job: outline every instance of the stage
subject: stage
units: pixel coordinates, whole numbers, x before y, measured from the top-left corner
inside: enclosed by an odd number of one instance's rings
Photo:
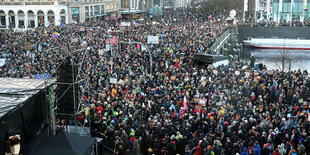
[[[11,141],[8,140],[10,136],[20,135],[20,150],[22,154],[27,154],[27,150],[31,149],[30,143],[31,143],[35,140],[37,136],[41,135],[46,129],[48,125],[48,117],[49,113],[48,106],[48,92],[46,92],[51,85],[57,81],[53,79],[48,80],[38,79],[9,78],[0,78],[0,154],[4,154],[5,148],[5,142],[7,146]]]

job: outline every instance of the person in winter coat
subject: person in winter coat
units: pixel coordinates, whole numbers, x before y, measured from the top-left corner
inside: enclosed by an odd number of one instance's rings
[[[254,154],[256,155],[260,155],[261,154],[261,150],[259,144],[258,143],[254,145]]]
[[[247,147],[244,147],[243,150],[244,151],[239,154],[241,155],[249,155],[247,151]]]
[[[140,140],[138,139],[139,140],[135,140],[133,147],[133,152],[132,150],[133,155],[140,155]]]
[[[215,154],[218,155],[216,154],[221,154],[221,149],[222,145],[220,141],[218,140],[214,140],[214,149],[213,149]]]
[[[201,140],[198,144],[198,146],[197,146],[195,151],[195,155],[202,155],[202,149],[200,145],[201,144]]]
[[[173,141],[171,140],[167,145],[167,155],[175,155],[176,153],[176,148],[175,141]]]
[[[274,152],[273,151],[272,155],[282,155],[279,153],[279,149],[277,147]]]
[[[301,143],[299,145],[298,143],[297,154],[300,155],[305,155],[306,154],[306,150],[305,146]]]
[[[284,144],[282,145],[283,144],[279,145],[278,144],[279,152],[281,155],[285,155],[286,153],[286,149],[284,148]]]
[[[266,144],[264,144],[264,146],[261,152],[261,155],[270,155],[271,154],[271,150],[267,147],[270,147]]]
[[[203,154],[206,155],[215,155],[214,151],[212,150],[212,146],[210,144],[207,148],[207,152]]]

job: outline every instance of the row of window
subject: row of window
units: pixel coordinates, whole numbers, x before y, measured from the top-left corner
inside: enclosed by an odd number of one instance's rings
[[[98,6],[100,5],[90,6],[85,6],[85,15],[86,17],[91,16],[98,15],[102,14],[100,15],[104,14],[104,13],[105,8],[106,10],[117,9],[118,7],[119,6],[115,3],[116,4],[109,4]]]
[[[12,2],[10,3],[19,2],[42,2],[42,0],[0,0],[2,2]],[[94,2],[101,2],[105,0],[84,0],[85,3]],[[76,2],[80,0],[78,0],[69,0],[72,2]],[[54,0],[44,0],[43,1],[51,2]],[[64,0],[57,0],[58,2],[62,2]]]

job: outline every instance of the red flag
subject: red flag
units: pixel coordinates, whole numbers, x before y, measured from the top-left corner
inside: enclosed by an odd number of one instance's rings
[[[183,106],[182,111],[180,116],[183,116],[185,112],[188,108],[187,105],[187,101],[185,96],[184,95]]]
[[[113,45],[117,45],[117,39],[116,38],[112,38],[112,43]]]
[[[118,14],[118,18],[121,18],[121,14]]]
[[[117,20],[116,22],[116,26],[119,27],[119,24]]]
[[[140,44],[137,44],[137,48],[140,49]]]

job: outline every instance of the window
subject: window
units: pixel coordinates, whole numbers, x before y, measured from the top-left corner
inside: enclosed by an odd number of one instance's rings
[[[104,5],[101,5],[101,13],[103,16],[104,12]]]
[[[19,0],[19,2],[23,2],[23,0]]]
[[[110,5],[108,3],[106,6],[106,10],[110,10]]]
[[[97,6],[94,6],[94,13],[95,15],[99,15],[100,14],[99,5],[95,5]]]
[[[85,8],[85,16],[88,17],[89,15],[89,7],[87,5]]]

